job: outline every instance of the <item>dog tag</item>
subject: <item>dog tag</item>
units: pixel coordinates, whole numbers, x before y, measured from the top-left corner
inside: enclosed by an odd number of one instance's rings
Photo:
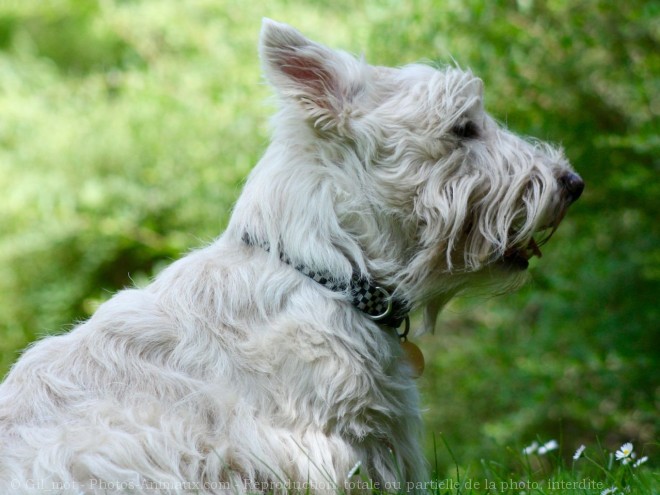
[[[417,345],[407,340],[405,340],[400,344],[404,352],[404,357],[409,363],[413,372],[413,378],[419,378],[423,373],[425,366],[425,362],[423,354]]]

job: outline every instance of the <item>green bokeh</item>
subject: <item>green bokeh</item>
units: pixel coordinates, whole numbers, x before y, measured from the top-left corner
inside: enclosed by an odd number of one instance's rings
[[[262,15],[291,23],[310,36],[331,46],[364,53],[373,64],[394,65],[422,60],[438,65],[453,63],[473,69],[486,82],[488,110],[515,131],[560,143],[587,184],[583,198],[575,205],[540,261],[531,267],[532,282],[519,293],[492,299],[467,299],[453,303],[441,317],[437,334],[419,339],[429,361],[427,374],[420,380],[429,432],[444,433],[462,465],[538,438],[561,440],[564,453],[572,453],[579,444],[601,442],[613,449],[626,439],[651,451],[657,436],[660,264],[659,205],[660,12],[656,3],[632,1],[414,1],[324,2],[198,0],[66,1],[11,0],[0,3],[0,375],[4,374],[24,346],[41,335],[66,330],[122,286],[143,284],[170,260],[220,234],[242,182],[268,143],[268,119],[274,108],[260,74],[256,45]],[[439,464],[449,470],[449,457],[438,448]]]

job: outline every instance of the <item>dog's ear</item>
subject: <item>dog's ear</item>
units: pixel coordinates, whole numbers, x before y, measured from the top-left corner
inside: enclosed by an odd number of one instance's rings
[[[316,127],[326,130],[337,125],[337,121],[346,109],[359,84],[361,66],[365,65],[346,53],[335,51],[308,39],[292,27],[264,18],[260,39],[260,53],[264,72],[268,80],[283,98],[295,101],[308,113],[310,119]]]

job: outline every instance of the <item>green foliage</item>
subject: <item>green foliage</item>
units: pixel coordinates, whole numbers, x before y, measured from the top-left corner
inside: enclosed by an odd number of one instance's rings
[[[73,321],[89,316],[98,304],[123,286],[144,283],[165,264],[220,233],[244,178],[267,143],[268,89],[261,83],[255,45],[262,15],[289,22],[331,46],[365,50],[368,60],[381,65],[427,60],[470,67],[485,80],[488,110],[518,132],[561,143],[588,186],[531,272],[533,282],[520,293],[494,299],[469,299],[455,302],[440,319],[438,335],[422,340],[430,369],[421,380],[429,430],[446,434],[462,467],[481,457],[497,455],[504,445],[519,445],[540,436],[561,438],[565,454],[598,438],[611,449],[628,439],[649,447],[657,437],[658,354],[660,247],[657,213],[660,209],[658,115],[660,111],[659,7],[653,2],[577,1],[415,1],[323,2],[200,0],[147,0],[90,2],[82,0],[10,1],[0,3],[0,337],[0,374],[4,373],[21,348],[42,334],[65,330]],[[440,466],[452,466],[450,457],[440,453]]]

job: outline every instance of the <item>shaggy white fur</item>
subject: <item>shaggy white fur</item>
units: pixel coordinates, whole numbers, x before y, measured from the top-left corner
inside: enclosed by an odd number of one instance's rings
[[[349,303],[345,292],[332,292],[280,260],[280,253],[311,269],[326,271],[347,284],[354,273],[394,289],[394,296],[426,310],[426,328],[432,329],[437,311],[455,294],[479,284],[498,291],[522,281],[529,256],[540,253],[532,235],[547,228],[553,231],[584,185],[558,150],[544,144],[521,139],[496,124],[483,110],[482,82],[467,71],[412,65],[397,69],[371,66],[353,56],[318,45],[288,26],[265,19],[259,47],[265,73],[281,100],[281,109],[274,120],[273,142],[250,176],[225,233],[211,245],[172,264],[146,288],[121,291],[69,334],[43,339],[26,351],[0,387],[0,493],[216,493],[296,489],[318,491],[353,488],[348,478],[356,463],[375,488],[414,491],[406,482],[423,481],[427,472],[419,441],[421,426],[417,392],[394,329],[375,323]],[[269,251],[242,240],[246,234],[276,248]]]

